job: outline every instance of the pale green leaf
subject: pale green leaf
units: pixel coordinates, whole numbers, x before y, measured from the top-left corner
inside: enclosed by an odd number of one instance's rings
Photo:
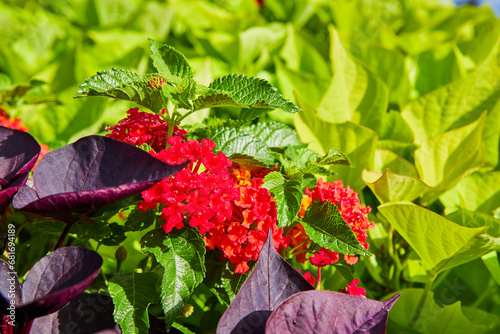
[[[488,234],[494,237],[500,237],[500,220],[495,218],[491,216],[480,212],[472,211],[464,209],[460,209],[458,210],[446,215],[445,218],[458,224],[463,226],[470,227],[479,227],[488,226]]]
[[[419,206],[404,202],[391,204],[391,203],[380,205],[379,210],[397,231],[411,246],[420,257],[426,270],[434,276],[440,272],[471,261],[494,250],[500,249],[500,238],[494,238],[486,233],[487,227],[469,228],[454,223],[431,211]]]
[[[310,239],[321,246],[333,251],[349,255],[354,255],[358,254],[365,255],[372,255],[359,242],[351,228],[346,223],[336,205],[326,201],[322,203],[316,202],[311,205],[306,212],[305,216],[302,221],[305,230]]]
[[[383,173],[386,169],[390,169],[394,173],[415,177],[419,177],[417,171],[414,165],[407,160],[403,158],[391,151],[383,149],[377,149],[375,152],[375,156],[374,171],[381,173]]]
[[[370,70],[366,68],[346,51],[341,42],[337,31],[331,25],[329,28],[331,39],[330,38],[331,47],[330,56],[332,63],[332,70],[333,76],[328,90],[317,108],[318,116],[327,121],[335,123],[341,123],[349,121],[365,126],[376,131],[380,128],[382,117],[387,110],[389,93],[387,88],[380,78],[373,74]]]
[[[484,264],[487,268],[499,286],[500,284],[500,262],[499,258],[498,253],[497,251],[493,251],[481,257],[481,258]]]
[[[449,131],[426,140],[415,152],[415,165],[422,181],[434,188],[426,197],[424,201],[428,203],[437,198],[442,191],[452,188],[457,184],[466,172],[483,164],[483,155],[481,139],[484,122],[486,117],[486,113],[482,113],[484,114],[476,121],[464,127]]]
[[[394,173],[387,169],[382,173],[363,170],[362,177],[365,182],[375,195],[380,202],[383,203],[394,201],[412,201],[423,194],[430,189],[430,188],[418,179],[414,177]]]

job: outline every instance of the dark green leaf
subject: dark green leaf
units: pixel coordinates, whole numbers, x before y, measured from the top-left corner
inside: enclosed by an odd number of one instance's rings
[[[150,76],[142,77],[135,73],[127,70],[114,68],[112,69],[99,72],[94,76],[85,80],[85,83],[81,85],[75,97],[105,96],[132,102],[150,109],[156,112],[162,109],[163,103],[160,90],[151,88],[147,83],[154,77]]]
[[[141,231],[146,229],[154,223],[157,216],[156,212],[152,210],[143,211],[136,207],[129,215],[125,223],[125,227],[130,231]]]
[[[170,327],[186,302],[191,295],[195,287],[201,283],[205,275],[204,256],[205,258],[205,244],[201,236],[198,231],[190,228],[179,230],[175,229],[166,235],[162,230],[156,230],[148,232],[140,241],[144,251],[154,254],[155,258],[165,269],[161,284],[161,301],[165,316],[166,329]]]
[[[76,223],[71,226],[69,233],[76,235],[79,241],[87,239],[91,239],[95,240],[99,242],[110,237],[111,237],[112,232],[107,222],[97,222],[93,223]]]
[[[211,135],[211,139],[216,143],[216,150],[221,151],[232,160],[239,163],[248,163],[252,161],[249,157],[253,158],[253,162],[260,162],[260,165],[264,164],[269,165],[273,164],[273,159],[270,151],[263,141],[243,131],[232,128],[224,127],[217,130]]]
[[[269,148],[285,148],[291,146],[298,146],[303,145],[294,129],[287,125],[279,122],[265,122],[263,123],[258,123],[244,128],[244,131],[264,141]]]
[[[248,77],[241,75],[232,74],[218,78],[209,85],[209,89],[206,93],[199,96],[194,102],[194,109],[197,110],[212,107],[228,106],[242,108],[255,108],[274,109],[279,108],[287,112],[295,113],[300,109],[297,106],[282,97],[272,85],[265,80],[258,78]]]
[[[292,224],[301,207],[302,199],[304,191],[303,190],[303,175],[300,173],[296,173],[291,180],[286,180],[280,172],[270,172],[264,179],[264,187],[268,189],[272,193],[275,198],[277,209],[278,226],[279,228],[288,226]]]
[[[306,212],[303,222],[304,229],[309,237],[316,243],[325,248],[341,253],[349,255],[354,255],[358,254],[365,255],[371,255],[359,242],[351,228],[346,223],[336,205],[326,201],[322,203],[318,202],[313,203]]]
[[[111,231],[111,234],[107,236],[107,237],[100,240],[100,243],[109,246],[114,246],[118,245],[126,239],[126,235],[127,229],[123,226],[116,223],[111,223],[108,225]]]
[[[112,278],[109,283],[108,288],[114,304],[114,318],[121,328],[124,333],[148,333],[149,325],[149,319],[148,308],[150,304],[159,302],[158,294],[155,287],[158,276],[153,273],[142,273],[132,272],[131,274],[125,275],[118,275]]]

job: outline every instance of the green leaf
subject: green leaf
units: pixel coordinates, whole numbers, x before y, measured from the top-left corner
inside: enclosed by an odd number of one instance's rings
[[[413,143],[414,137],[412,130],[408,124],[405,119],[402,118],[401,113],[394,111],[390,111],[383,115],[380,129],[378,132],[380,140],[393,140],[408,143]]]
[[[380,202],[383,203],[394,201],[412,201],[423,194],[430,189],[430,188],[418,179],[410,176],[396,174],[391,172],[388,168],[384,173],[372,172],[363,170],[362,177],[365,182],[375,195]]]
[[[456,187],[441,197],[441,199],[447,208],[448,209],[452,209],[463,208],[472,211],[477,211],[492,215],[500,202],[500,172],[490,172],[486,173],[474,173],[466,176],[460,181]]]
[[[377,149],[375,152],[375,158],[374,171],[381,173],[388,169],[395,173],[414,177],[418,178],[418,174],[416,169],[414,165],[407,160],[401,157],[395,153],[391,151],[383,149]]]
[[[91,239],[95,240],[99,242],[111,236],[112,232],[107,222],[103,221],[88,223],[76,223],[71,226],[69,233],[75,235],[79,241]]]
[[[296,146],[303,145],[294,129],[287,125],[279,122],[260,122],[243,128],[244,131],[258,138],[264,142],[268,148],[285,148],[291,146]]]
[[[309,106],[298,96],[296,96],[298,103],[303,110],[298,113],[298,117],[295,118],[295,125],[300,138],[304,143],[309,144],[309,148],[313,149],[323,155],[332,148],[337,148],[350,158],[352,162],[353,168],[339,168],[335,170],[341,179],[352,188],[358,188],[366,186],[361,178],[362,169],[373,170],[373,164],[375,151],[377,143],[377,134],[369,129],[351,122],[341,123],[331,123],[324,120],[319,117],[315,109]]]
[[[142,211],[137,206],[128,216],[124,226],[130,231],[141,231],[146,229],[152,225],[155,221],[157,217],[157,213],[153,210]]]
[[[472,211],[464,209],[460,209],[445,216],[445,218],[458,224],[463,226],[470,227],[479,227],[488,226],[489,228],[487,231],[490,236],[496,237],[500,237],[500,220],[493,217],[489,215],[479,212]]]
[[[272,193],[275,198],[277,209],[277,214],[278,226],[279,228],[288,226],[292,224],[300,209],[304,192],[303,187],[303,175],[300,173],[296,173],[289,181],[279,172],[272,172],[265,176],[263,187],[267,188]]]
[[[112,69],[99,72],[94,76],[85,80],[84,84],[80,85],[80,88],[74,98],[94,96],[105,96],[132,102],[150,109],[157,112],[163,108],[163,102],[160,91],[152,88],[148,86],[148,81],[154,77],[143,77],[133,72],[126,70],[125,69]]]
[[[462,311],[461,303],[456,294],[464,293],[464,286],[460,285],[457,287],[453,286],[451,293],[447,294],[447,298],[457,298],[455,303],[448,305],[438,305],[435,301],[437,298],[431,290],[425,297],[423,307],[421,311],[420,316],[411,332],[407,328],[409,320],[413,317],[419,305],[418,301],[424,296],[424,289],[405,289],[401,291],[401,296],[391,310],[387,326],[387,333],[396,333],[407,332],[414,333],[439,334],[472,333],[484,334],[491,333],[489,326],[486,324],[480,324],[474,323],[467,318]]]
[[[205,275],[204,257],[205,255],[205,244],[201,236],[198,231],[190,228],[185,228],[181,230],[175,229],[166,235],[162,230],[155,230],[148,232],[141,240],[142,250],[153,254],[160,265],[165,269],[161,284],[161,301],[165,316],[166,329],[170,327],[194,290],[202,281]]]
[[[469,228],[458,225],[427,209],[410,203],[391,203],[380,205],[379,210],[403,238],[411,245],[413,249],[420,257],[426,270],[433,276],[440,272],[471,261],[494,250],[500,249],[500,238],[494,238],[486,233],[487,227]]]
[[[218,78],[209,85],[209,89],[206,93],[199,96],[194,102],[194,110],[204,109],[205,108],[227,106],[241,108],[257,108],[274,109],[279,108],[284,111],[292,113],[296,112],[300,109],[292,103],[284,99],[281,94],[276,91],[278,90],[265,80],[260,78],[248,77],[241,75],[232,74]]]
[[[479,118],[483,112],[487,110],[487,117],[483,131],[483,149],[485,150],[486,166],[493,167],[498,164],[498,151],[500,134],[498,130],[500,122],[499,110],[500,90],[500,39],[498,39],[490,55],[473,73],[462,79],[441,87],[409,103],[402,111],[402,116],[412,128],[417,143],[421,143],[425,140],[444,132],[464,126]]]
[[[500,263],[497,251],[493,251],[481,257],[481,258],[484,264],[487,268],[499,286],[500,284]]]
[[[350,158],[338,149],[336,148],[332,148],[322,157],[321,157],[317,160],[317,164],[326,166],[327,165],[339,165],[352,166]]]
[[[150,57],[153,61],[153,65],[157,70],[161,77],[163,77],[167,82],[176,85],[174,86],[184,87],[188,84],[193,81],[193,72],[184,55],[171,46],[163,43],[159,43],[151,39],[150,38],[151,50]]]
[[[317,107],[319,117],[327,121],[334,123],[341,123],[349,121],[368,127],[375,131],[380,128],[382,117],[387,110],[389,94],[386,86],[379,77],[373,74],[370,70],[366,68],[346,51],[341,42],[337,31],[330,25],[329,27],[331,48],[330,55],[333,76],[328,90],[320,103]]]
[[[316,202],[311,205],[306,212],[305,216],[302,223],[307,234],[314,242],[325,248],[341,253],[349,255],[354,255],[358,254],[365,255],[372,255],[359,242],[351,228],[346,223],[336,205],[326,201],[322,203]]]
[[[233,161],[239,163],[246,164],[271,165],[274,161],[268,148],[264,142],[258,138],[246,133],[247,132],[233,128],[223,127],[216,130],[210,137],[215,143],[217,150],[222,152]]]
[[[425,203],[430,203],[439,196],[441,192],[454,187],[468,170],[481,166],[483,163],[483,155],[481,139],[484,122],[486,117],[486,113],[482,113],[484,114],[476,121],[464,127],[449,131],[426,140],[415,152],[415,165],[422,181],[428,185],[433,187],[432,191],[423,199]]]
[[[149,317],[148,308],[150,304],[159,302],[158,293],[155,288],[158,277],[155,273],[142,273],[132,272],[131,274],[114,276],[109,282],[108,287],[109,292],[114,304],[114,318],[121,328],[124,333],[148,333],[149,329]]]

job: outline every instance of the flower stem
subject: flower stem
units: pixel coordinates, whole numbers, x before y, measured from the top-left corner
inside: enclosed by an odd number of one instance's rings
[[[61,247],[72,225],[72,223],[67,223],[56,245],[54,249],[55,250]]]
[[[320,290],[321,284],[321,267],[318,267],[317,280],[317,284],[316,289],[319,290]]]

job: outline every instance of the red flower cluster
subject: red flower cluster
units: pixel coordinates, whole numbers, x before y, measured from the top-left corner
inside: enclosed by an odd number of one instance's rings
[[[114,139],[140,146],[144,144],[147,144],[157,152],[166,147],[169,125],[162,119],[160,115],[147,112],[143,112],[139,111],[139,108],[133,108],[127,111],[128,116],[124,119],[120,120],[118,124],[116,125],[106,127],[106,131],[112,131],[107,136]],[[173,133],[174,136],[180,136],[182,137],[188,132],[175,126]]]
[[[29,130],[22,122],[22,120],[14,118],[10,118],[9,115],[6,110],[0,108],[0,126],[2,126],[13,129],[18,130],[25,132],[29,132]],[[39,143],[40,147],[41,147],[41,151],[39,156],[37,162],[46,154],[47,154],[49,150],[48,146],[42,143]]]
[[[352,296],[366,297],[366,290],[363,288],[357,286],[357,285],[359,282],[359,280],[357,279],[353,279],[353,281],[347,285],[345,289],[341,289],[338,291],[347,294],[354,295]]]
[[[289,246],[290,238],[283,236],[283,229],[277,229],[277,218],[276,206],[270,192],[265,188],[261,187],[263,183],[263,179],[254,175],[264,176],[265,172],[260,169],[251,171],[240,167],[232,168],[234,184],[239,191],[239,199],[232,201],[232,214],[230,220],[218,225],[208,233],[205,239],[208,249],[219,249],[223,255],[231,263],[236,265],[235,273],[244,273],[249,270],[248,261],[257,260],[270,228],[272,229],[274,247],[279,250],[280,246],[285,248]]]
[[[367,234],[366,230],[374,227],[373,222],[369,222],[367,215],[372,209],[361,204],[357,193],[348,186],[344,189],[342,181],[325,182],[320,178],[317,182],[317,186],[313,189],[307,189],[302,202],[302,206],[298,216],[303,217],[308,207],[316,200],[323,202],[326,201],[336,204],[344,219],[354,232],[359,242],[368,250],[369,244],[366,242]],[[310,262],[314,265],[320,267],[338,262],[339,258],[337,253],[324,248],[313,254],[315,255],[309,258]],[[308,244],[303,242],[308,238],[305,232],[297,234],[298,231],[303,231],[303,227],[299,224],[290,231],[288,235],[292,237],[291,245],[303,243],[302,249],[306,249]],[[348,264],[353,265],[358,261],[358,257],[354,256],[344,255],[344,259]],[[297,262],[304,263],[305,255],[300,253],[297,257]]]
[[[157,153],[149,152],[156,158],[170,164],[177,164],[190,160],[188,166],[173,176],[163,180],[142,194],[144,201],[138,203],[140,209],[144,211],[150,208],[155,208],[159,204],[163,205],[161,218],[166,221],[162,227],[167,234],[174,228],[181,229],[184,225],[184,219],[189,219],[189,226],[198,228],[201,234],[208,232],[218,224],[221,224],[230,219],[232,212],[232,201],[238,199],[239,194],[229,173],[227,167],[231,166],[231,161],[222,153],[216,154],[212,151],[216,144],[209,139],[185,141],[179,136],[173,136],[167,140],[171,146]]]
[[[11,119],[8,114],[6,110],[0,108],[0,125],[9,128],[19,130],[24,132],[28,132],[28,128],[24,125],[20,119]]]

